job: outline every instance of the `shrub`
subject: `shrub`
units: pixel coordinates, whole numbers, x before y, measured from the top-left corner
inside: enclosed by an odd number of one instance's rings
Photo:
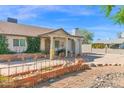
[[[0,54],[5,54],[9,53],[8,44],[7,40],[5,36],[6,35],[0,35]]]
[[[101,49],[105,48],[105,44],[101,44],[97,43],[96,44],[92,44],[92,48],[96,48],[97,50],[97,48]]]
[[[48,54],[49,52],[45,50],[41,50],[40,53],[43,54]]]
[[[41,52],[40,49],[40,37],[27,37],[27,48],[26,53],[32,53]]]
[[[8,77],[2,76],[0,74],[0,82],[4,82],[8,80]]]

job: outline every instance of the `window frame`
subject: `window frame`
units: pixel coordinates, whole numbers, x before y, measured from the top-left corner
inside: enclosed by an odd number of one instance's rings
[[[19,39],[13,39],[13,45],[14,47],[18,47],[20,44],[19,43]]]
[[[25,39],[19,39],[19,46],[24,47],[25,45]],[[22,40],[23,42],[24,43],[21,42]]]
[[[25,39],[13,39],[13,47],[25,47],[26,46]],[[23,42],[23,43],[22,44],[22,42]]]

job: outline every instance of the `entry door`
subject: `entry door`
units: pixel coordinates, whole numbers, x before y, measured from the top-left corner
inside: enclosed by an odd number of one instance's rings
[[[49,52],[50,50],[50,39],[48,38],[46,39],[45,40],[45,50]]]

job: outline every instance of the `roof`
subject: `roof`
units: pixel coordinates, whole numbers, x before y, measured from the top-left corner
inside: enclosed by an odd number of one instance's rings
[[[120,39],[107,40],[98,40],[93,43],[97,43],[110,44],[120,44],[124,43],[124,38],[118,38]]]
[[[84,36],[80,36],[72,35],[67,32],[62,28],[58,28],[60,29],[57,29],[53,31],[42,34],[38,35],[41,36],[49,34],[54,33],[58,31],[62,31],[69,36],[74,37],[84,38],[82,37]]]
[[[78,36],[72,35],[67,32],[62,28],[56,29],[47,28],[34,26],[21,24],[16,23],[6,22],[0,21],[0,34],[12,35],[27,36],[40,36],[49,34],[59,31],[64,31],[65,34],[70,36],[73,37],[77,37],[82,38],[82,36]]]
[[[53,31],[54,29],[47,28],[34,26],[29,25],[19,24],[15,23],[7,22],[0,21],[0,34],[14,35],[29,36],[37,36],[41,34],[47,33]]]

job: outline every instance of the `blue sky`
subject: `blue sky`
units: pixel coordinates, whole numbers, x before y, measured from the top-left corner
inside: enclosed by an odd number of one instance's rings
[[[71,6],[47,6],[43,5],[41,6],[0,6],[0,19],[2,20],[6,20],[7,17],[11,17],[16,18],[18,19],[19,23],[24,24],[36,25],[37,26],[55,28],[63,28],[70,33],[71,33],[72,29],[77,28],[77,27],[82,29],[86,29],[94,33],[94,40],[101,39],[110,39],[117,38],[117,32],[121,32],[124,31],[124,26],[116,25],[109,19],[105,17],[103,12],[100,10],[99,6],[82,6],[84,5],[78,6],[79,5]]]

